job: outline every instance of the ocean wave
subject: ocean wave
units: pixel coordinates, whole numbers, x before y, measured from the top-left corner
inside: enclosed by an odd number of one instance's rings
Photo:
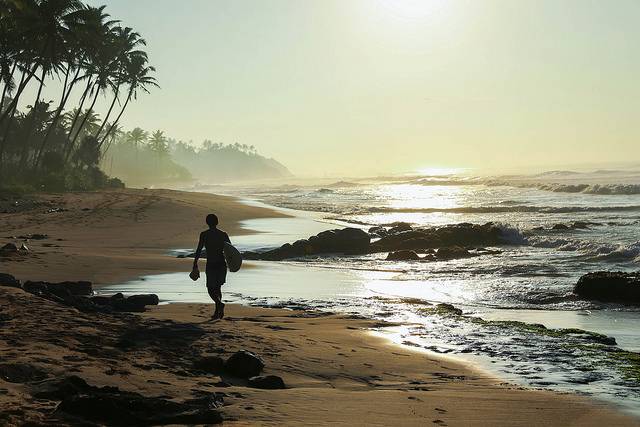
[[[518,188],[534,188],[539,190],[560,193],[577,193],[597,195],[635,195],[640,194],[640,184],[626,184],[622,183],[610,184],[591,184],[577,183],[573,184],[557,183],[522,182],[498,179],[489,179],[480,182],[489,186],[506,186]]]
[[[592,261],[621,262],[629,261],[640,262],[640,242],[636,242],[628,245],[597,242],[573,239],[537,237],[529,237],[528,241],[531,246],[541,248],[550,248],[562,251],[580,252],[585,259]]]
[[[467,206],[451,208],[403,208],[381,207],[371,207],[363,209],[365,212],[374,213],[501,213],[520,212],[527,213],[531,212],[550,213],[596,212],[640,211],[640,205],[612,206],[562,206],[558,207],[548,206],[535,206],[514,205],[510,206],[481,206],[477,207]]]

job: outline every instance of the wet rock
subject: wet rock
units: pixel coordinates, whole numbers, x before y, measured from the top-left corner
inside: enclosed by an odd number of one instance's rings
[[[224,368],[224,361],[221,357],[215,356],[205,356],[194,362],[194,368],[199,371],[214,374],[218,374],[222,372]]]
[[[640,305],[640,273],[615,272],[599,271],[583,275],[578,281],[573,290],[575,294],[584,299],[633,305]]]
[[[12,275],[5,273],[0,273],[0,286],[19,287],[17,288],[21,287],[21,282],[17,279]]]
[[[151,305],[159,305],[159,297],[155,294],[138,294],[130,296],[126,299],[129,303],[136,305],[144,305],[142,306]]]
[[[368,233],[374,237],[382,237],[387,236],[388,232],[386,228],[381,226],[373,226],[375,227],[371,227],[368,231]]]
[[[470,246],[493,245],[508,243],[503,237],[501,229],[492,223],[487,223],[483,225],[463,223],[440,227],[413,229],[384,237],[371,245],[371,252],[403,250],[421,250],[446,247],[459,246]]]
[[[402,250],[400,251],[390,252],[385,260],[401,261],[416,260],[420,260],[421,258],[415,251],[409,250]]]
[[[568,226],[564,224],[555,224],[552,228],[552,230],[569,230],[569,226]]]
[[[436,253],[436,258],[439,260],[448,260],[464,258],[468,258],[474,256],[474,254],[470,253],[466,248],[457,246],[447,247],[438,249]]]
[[[144,312],[147,305],[157,305],[159,302],[159,297],[154,294],[145,294],[133,295],[125,298],[122,293],[118,293],[110,297],[108,301],[103,300],[99,303],[107,305],[115,311],[124,312]]]
[[[462,315],[462,310],[450,304],[445,303],[441,303],[436,305],[435,310],[438,314],[445,314]]]
[[[411,224],[404,222],[398,222],[391,225],[393,226],[388,230],[387,234],[397,234],[401,232],[413,230]]]
[[[301,240],[297,241],[292,244],[287,243],[278,248],[265,252],[260,253],[254,252],[245,252],[242,256],[246,259],[277,260],[281,260],[315,254],[326,254],[333,253],[350,254],[363,253],[367,251],[370,243],[370,236],[363,230],[356,228],[347,228],[324,231],[306,240]]]
[[[261,389],[286,389],[285,384],[282,378],[278,376],[272,375],[267,375],[265,376],[256,376],[249,378],[248,383],[250,387]]]
[[[245,350],[241,350],[233,354],[225,363],[225,371],[239,378],[251,378],[259,375],[264,367],[264,363],[260,357],[252,353]]]

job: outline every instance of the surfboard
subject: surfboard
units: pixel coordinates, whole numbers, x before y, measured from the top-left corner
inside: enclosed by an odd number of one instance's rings
[[[225,242],[224,245],[223,252],[228,268],[230,272],[237,272],[241,268],[242,262],[242,258],[241,254],[234,246],[227,242]]]

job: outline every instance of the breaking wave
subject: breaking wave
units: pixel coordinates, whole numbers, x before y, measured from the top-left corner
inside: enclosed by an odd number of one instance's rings
[[[585,212],[608,212],[631,211],[640,211],[640,205],[614,206],[562,206],[558,207],[548,206],[536,206],[513,205],[509,206],[490,206],[443,208],[403,208],[381,207],[370,207],[365,209],[366,212],[373,213],[500,213],[519,212],[562,213]]]
[[[640,242],[624,245],[613,244],[573,239],[563,239],[539,237],[531,237],[527,240],[531,246],[542,248],[551,248],[563,251],[579,252],[586,260],[593,261],[618,262],[623,262],[627,261],[640,262]]]

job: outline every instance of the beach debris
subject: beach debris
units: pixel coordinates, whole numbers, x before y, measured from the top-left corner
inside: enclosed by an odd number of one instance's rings
[[[188,424],[217,424],[222,422],[222,417],[217,408],[222,404],[222,396],[218,393],[212,393],[208,396],[181,402],[177,402],[160,397],[147,397],[135,392],[124,391],[116,387],[97,387],[89,385],[84,379],[76,376],[72,376],[64,378],[46,381],[32,388],[33,396],[39,399],[61,401],[53,415],[57,417],[70,418],[75,421],[89,422],[118,426],[143,425]]]
[[[224,365],[225,371],[234,376],[241,378],[249,378],[257,376],[261,373],[265,365],[261,358],[255,354],[245,350],[239,350],[228,358]]]
[[[248,383],[250,387],[261,389],[268,389],[272,390],[277,389],[285,389],[286,387],[284,382],[282,378],[278,376],[274,375],[267,375],[265,376],[256,376],[249,378]]]
[[[580,277],[573,290],[575,294],[584,299],[633,305],[640,305],[640,273],[636,272],[620,272],[599,271],[586,274]]]

